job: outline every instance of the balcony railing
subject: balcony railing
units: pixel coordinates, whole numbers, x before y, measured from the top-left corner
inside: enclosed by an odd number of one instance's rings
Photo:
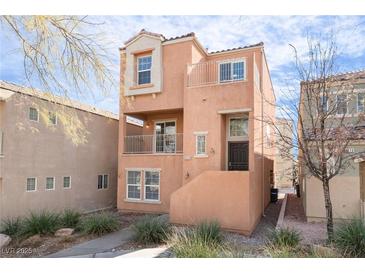
[[[152,154],[157,153],[155,154],[166,153],[183,153],[183,136],[182,132],[177,134],[166,134],[146,135],[124,136],[124,153],[129,154]]]
[[[218,75],[219,69],[217,61],[210,61],[206,62],[204,62],[188,65],[187,85],[189,87],[203,85],[216,84],[219,82]]]

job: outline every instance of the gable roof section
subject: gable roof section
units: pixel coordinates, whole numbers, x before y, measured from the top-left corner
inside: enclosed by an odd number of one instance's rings
[[[198,46],[207,56],[211,55],[220,54],[226,53],[234,51],[244,50],[257,47],[263,47],[265,43],[261,42],[256,44],[248,45],[240,47],[221,50],[217,51],[209,52],[204,48],[196,37],[194,32],[192,32],[182,35],[174,37],[166,38],[163,34],[146,31],[147,30],[143,29],[142,30],[131,38],[126,41],[124,47],[120,48],[120,50],[125,50],[127,46],[142,36],[148,36],[161,39],[162,43],[179,42],[180,39],[184,41],[188,38],[195,41]]]
[[[58,96],[48,92],[43,92],[39,90],[32,88],[26,87],[12,83],[6,81],[0,80],[0,88],[9,92],[12,92],[30,96],[43,100],[62,105],[79,110],[117,120],[119,119],[118,115],[111,112],[95,108],[95,107],[73,100],[69,99],[65,97]]]

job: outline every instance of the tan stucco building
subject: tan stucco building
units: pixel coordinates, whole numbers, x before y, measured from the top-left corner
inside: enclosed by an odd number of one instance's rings
[[[294,165],[289,155],[285,155],[287,154],[294,155],[294,149],[285,150],[284,154],[282,149],[289,147],[289,141],[293,142],[293,125],[289,119],[281,118],[276,118],[275,125],[275,129],[277,132],[275,156],[274,169],[275,178],[274,179],[275,183],[275,187],[281,189],[289,188],[293,187],[293,180],[292,182]]]
[[[249,46],[216,52],[207,52],[193,33],[169,39],[160,34],[143,31],[128,40],[120,50],[121,66],[121,98],[119,132],[118,209],[125,211],[160,212],[169,213],[171,223],[194,224],[205,219],[217,219],[223,228],[250,235],[260,219],[264,209],[269,202],[270,188],[273,178],[273,167],[274,143],[267,127],[262,121],[263,111],[274,119],[275,111],[273,104],[275,100],[268,67],[265,56],[263,43]],[[131,123],[130,117],[139,119],[140,123]]]
[[[116,205],[117,174],[118,117],[114,114],[99,110],[83,104],[32,89],[1,81],[0,86],[0,219],[25,215],[31,211],[40,211],[44,210],[59,211],[67,208],[71,208],[86,212],[111,207]]]
[[[350,143],[345,153],[350,153],[354,155],[354,159],[351,160],[348,167],[330,181],[330,193],[333,210],[333,216],[335,220],[364,217],[365,207],[365,119],[363,119],[365,112],[365,71],[358,71],[341,74],[334,76],[338,81],[338,85],[341,85],[341,89],[345,89],[344,94],[338,92],[337,99],[335,95],[331,95],[331,88],[329,88],[329,96],[322,102],[326,109],[336,108],[342,114],[333,115],[333,118],[327,120],[326,128],[336,128],[337,119],[342,119],[350,128],[357,120],[355,131],[357,133],[355,137]],[[304,208],[308,221],[319,221],[324,220],[326,216],[322,182],[313,176],[309,176],[309,172],[301,161],[299,167],[299,177]],[[304,96],[302,93],[302,104],[301,109],[303,117],[307,117]],[[336,106],[336,104],[340,104],[340,100],[343,96],[347,97],[344,103]],[[346,95],[346,89],[348,89],[348,93]],[[345,115],[341,112],[344,111]]]

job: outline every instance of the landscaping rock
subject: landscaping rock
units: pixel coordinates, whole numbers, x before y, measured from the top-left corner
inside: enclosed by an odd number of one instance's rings
[[[0,234],[0,249],[7,246],[11,241],[11,237],[7,235],[3,234]]]
[[[34,235],[28,238],[21,243],[21,246],[33,246],[33,247],[40,244],[42,240],[40,235],[39,234],[35,234],[37,235]]]
[[[74,229],[70,228],[60,228],[62,229],[58,229],[55,233],[56,238],[57,237],[61,237],[68,236],[72,235],[74,231]]]

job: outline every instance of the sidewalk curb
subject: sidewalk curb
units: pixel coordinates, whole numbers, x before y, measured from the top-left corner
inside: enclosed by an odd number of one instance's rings
[[[280,229],[283,225],[285,214],[286,207],[287,203],[288,194],[286,193],[283,200],[280,211],[278,219],[276,226],[277,231],[279,229]]]

